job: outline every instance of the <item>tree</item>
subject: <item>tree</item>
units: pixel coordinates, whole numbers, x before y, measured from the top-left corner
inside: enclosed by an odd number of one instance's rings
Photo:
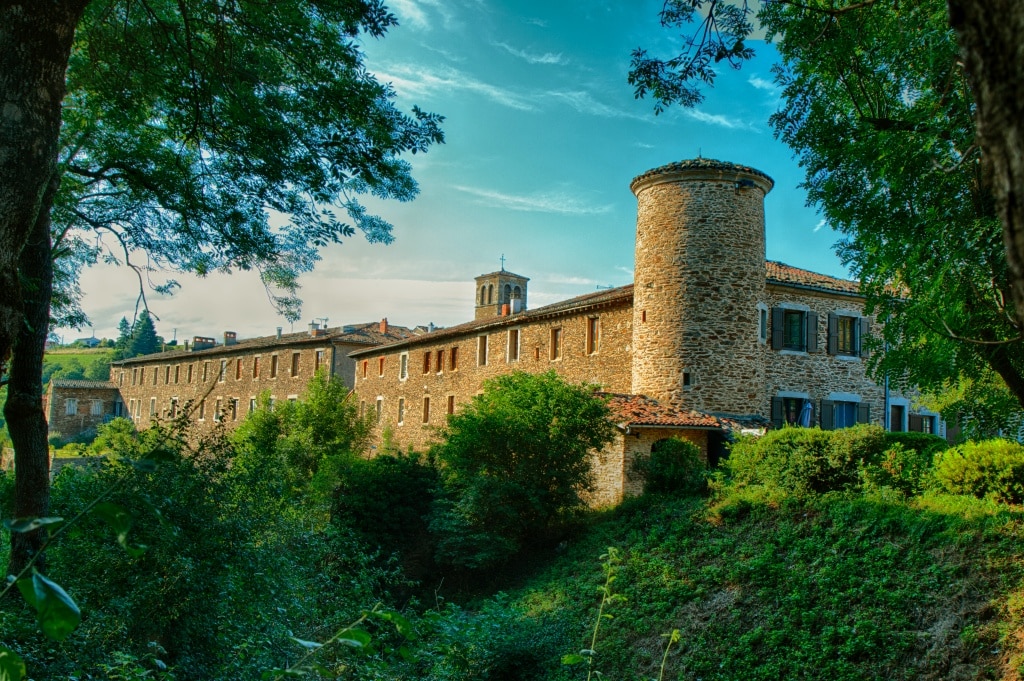
[[[438,550],[441,561],[478,569],[501,562],[517,552],[529,537],[542,535],[557,519],[585,505],[584,493],[592,489],[592,456],[613,438],[613,430],[605,403],[592,393],[592,386],[568,384],[553,372],[534,374],[515,372],[485,382],[483,389],[462,411],[450,417],[441,432],[441,442],[432,452],[440,465],[445,494],[435,511],[431,529],[440,535]]]
[[[379,0],[331,0],[221,3],[214,0],[60,0],[43,4],[0,1],[0,195],[0,374],[9,374],[9,395],[5,407],[17,456],[16,513],[23,516],[45,515],[47,504],[45,432],[39,378],[51,300],[74,312],[76,270],[100,257],[134,267],[142,285],[153,268],[198,273],[237,268],[259,271],[273,302],[290,318],[297,316],[296,277],[317,262],[317,248],[362,231],[370,241],[389,242],[391,226],[364,210],[358,195],[409,200],[417,193],[404,153],[425,151],[430,144],[441,142],[440,117],[413,108],[411,117],[395,108],[393,89],[379,83],[365,67],[359,45],[363,35],[378,38],[396,21]],[[39,541],[36,534],[18,535],[9,569],[15,570],[28,561]],[[81,246],[99,241],[99,251]]]
[[[654,95],[660,108],[677,101],[688,105],[700,100],[699,84],[713,82],[715,66],[722,58],[737,68],[750,54],[743,43],[752,31],[752,7],[758,7],[757,20],[777,45],[783,61],[775,70],[786,104],[770,119],[777,135],[793,148],[805,170],[809,202],[819,205],[831,225],[845,236],[838,246],[840,255],[861,280],[869,309],[884,323],[885,353],[875,353],[875,370],[898,385],[911,383],[932,391],[958,375],[975,375],[990,366],[1024,406],[1024,324],[1013,304],[1024,278],[1008,267],[1008,218],[998,210],[1008,184],[986,169],[992,144],[976,130],[984,127],[983,112],[968,83],[978,77],[966,73],[943,0],[900,3],[881,0],[743,3],[727,8],[720,2],[669,0],[661,17],[665,24],[676,26],[701,17],[696,42],[673,60],[652,59],[642,50],[635,51],[631,79],[638,96]],[[1010,26],[1024,7],[1010,2],[1003,9]]]
[[[114,346],[115,348],[116,359],[122,359],[126,357],[131,340],[131,326],[126,317],[122,317],[119,323],[118,328],[119,334]]]
[[[158,352],[160,348],[153,320],[148,310],[143,310],[140,314],[133,328],[130,342],[128,348],[127,357],[132,357],[150,354]]]

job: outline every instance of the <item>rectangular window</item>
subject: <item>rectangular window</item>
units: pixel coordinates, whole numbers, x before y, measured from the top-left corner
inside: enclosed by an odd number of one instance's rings
[[[910,414],[908,417],[908,430],[912,432],[932,433],[933,435],[936,431],[934,417],[933,415]]]
[[[65,415],[76,415],[78,407],[77,398],[68,398],[66,401],[66,408]]]
[[[202,382],[205,383],[208,379],[209,370],[209,366],[210,362],[206,360],[203,364],[202,378]]]
[[[159,368],[157,367],[153,367],[152,372],[153,376],[152,385],[155,386],[158,384],[158,378]]]
[[[399,376],[400,380],[405,380],[408,375],[408,353],[401,353],[399,360]]]
[[[455,408],[455,395],[449,395],[447,399],[447,412],[449,415],[454,414]]]
[[[796,310],[784,310],[783,317],[783,349],[802,351],[806,350],[805,339],[805,322],[806,316],[804,311]]]
[[[257,399],[255,398],[250,398],[249,403],[249,407],[248,411],[250,414],[255,412],[256,411],[257,403]]]
[[[851,427],[859,423],[870,423],[870,407],[869,403],[847,400],[821,400],[821,429],[828,430]]]
[[[213,415],[213,420],[216,422],[220,422],[222,417],[222,398],[217,398],[215,407],[215,411]]]
[[[125,376],[125,372],[121,371],[119,374],[119,378],[118,383],[121,386],[125,385],[124,384]]]
[[[296,378],[299,374],[300,352],[293,352],[291,360],[291,376]]]
[[[384,375],[385,359],[384,357],[380,357],[378,361],[379,367],[379,377],[383,377]]]
[[[238,417],[238,409],[239,401],[237,398],[233,398],[230,403],[230,412],[232,421],[236,421]]]
[[[155,397],[152,397],[150,403],[150,413],[149,411],[151,417],[157,415],[157,408],[156,403],[157,401]]]
[[[451,371],[456,371],[458,368],[458,347],[451,347],[450,356],[449,367]]]
[[[318,371],[324,363],[325,359],[325,350],[315,350],[314,372]]]
[[[587,354],[593,354],[597,352],[599,348],[600,336],[600,321],[598,317],[589,317],[587,320],[586,351]]]
[[[205,420],[205,399],[200,401],[198,415],[199,420]]]
[[[837,320],[837,330],[836,349],[838,354],[853,355],[857,353],[857,344],[856,333],[858,325],[858,320],[852,317],[844,316],[840,316]]]
[[[278,371],[278,367],[279,357],[278,355],[271,355],[270,376],[271,379],[275,379],[277,375]]]
[[[904,432],[904,420],[906,413],[906,407],[902,405],[890,405],[890,420],[889,429],[893,432]]]
[[[423,399],[423,416],[422,423],[429,423],[430,413],[430,397],[426,395]]]
[[[138,374],[138,370],[139,369],[135,368],[132,373],[132,380],[131,384],[134,386],[137,385]]]
[[[165,365],[165,385],[169,385],[170,383],[170,369],[171,369],[170,365]]]
[[[399,398],[398,403],[398,425],[402,425],[404,423],[405,407],[405,398]]]
[[[102,415],[103,411],[103,405],[102,400],[92,400],[90,414],[93,416],[98,416]]]
[[[435,362],[436,370],[435,368],[436,373],[442,373],[444,368],[444,361],[445,351],[442,349],[437,351],[436,356],[436,364]]]
[[[515,362],[519,360],[520,346],[520,333],[519,329],[510,329],[508,332],[508,341],[507,362]]]
[[[761,343],[767,343],[768,325],[768,309],[763,307],[759,309],[759,339]]]
[[[557,360],[561,359],[562,353],[561,344],[562,336],[562,332],[561,328],[551,329],[550,340],[550,360]]]
[[[259,379],[259,372],[260,358],[261,357],[257,356],[253,358],[253,364],[252,379]]]
[[[478,336],[477,361],[478,366],[483,366],[487,364],[488,337],[486,335]]]
[[[179,383],[180,375],[180,363],[179,365],[175,365],[174,372],[174,382],[176,385]]]
[[[362,363],[362,376],[365,380],[366,379],[368,374],[368,360],[364,360]]]
[[[227,363],[227,359],[220,360],[220,364],[218,378],[218,382],[224,382],[226,378]]]
[[[187,383],[191,384],[193,381],[193,363],[188,364],[186,372],[187,376]]]
[[[169,405],[169,415],[172,420],[177,417],[177,398],[171,398]]]
[[[844,428],[851,427],[857,423],[857,415],[859,403],[854,402],[836,401],[834,404],[834,428]]]
[[[422,373],[426,374],[430,373],[432,362],[432,351],[425,351],[423,356]]]
[[[237,358],[236,363],[235,380],[237,381],[241,379],[243,362],[243,358]]]

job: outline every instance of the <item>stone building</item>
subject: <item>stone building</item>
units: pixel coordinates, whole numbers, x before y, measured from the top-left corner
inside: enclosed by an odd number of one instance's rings
[[[323,329],[314,322],[307,331],[269,336],[241,340],[232,332],[225,332],[222,344],[209,337],[196,337],[181,350],[164,352],[112,362],[109,382],[125,405],[125,414],[143,428],[153,418],[175,418],[188,404],[200,426],[211,427],[218,422],[231,429],[254,410],[261,393],[269,392],[271,401],[299,399],[313,375],[320,370],[351,388],[355,369],[349,354],[354,351],[411,337],[418,331],[390,324],[385,319],[378,322]]]
[[[58,434],[64,438],[69,439],[82,434],[95,431],[97,426],[116,417],[124,415],[124,404],[117,388],[112,382],[65,379],[50,380],[43,398],[43,411],[47,421],[49,434],[53,435]]]
[[[857,284],[765,260],[764,198],[774,184],[766,174],[748,167],[703,158],[665,165],[636,177],[630,186],[638,201],[634,284],[593,293],[532,310],[527,308],[527,278],[503,270],[476,278],[475,317],[471,322],[355,352],[354,387],[363,412],[377,415],[379,435],[402,447],[426,448],[436,435],[436,428],[481,389],[484,380],[514,370],[538,372],[553,370],[570,381],[592,383],[608,394],[618,429],[616,441],[595,456],[599,503],[613,503],[639,490],[631,468],[636,457],[648,454],[664,439],[675,435],[696,442],[711,461],[721,455],[727,432],[771,425],[818,425],[829,430],[871,421],[897,430],[916,429],[938,432],[943,426],[934,414],[911,413],[907,397],[888,394],[867,376],[866,364],[872,320],[865,316]]]

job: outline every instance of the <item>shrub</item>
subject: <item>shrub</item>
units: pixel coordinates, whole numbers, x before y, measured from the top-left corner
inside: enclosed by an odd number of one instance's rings
[[[483,391],[456,415],[450,416],[435,454],[441,466],[445,495],[436,508],[431,529],[440,535],[438,557],[446,562],[467,567],[486,567],[510,557],[529,538],[542,534],[563,516],[584,506],[583,493],[591,488],[591,451],[600,449],[614,436],[606,405],[592,394],[590,386],[569,384],[552,372],[537,374],[516,372],[485,382]]]
[[[707,488],[707,468],[702,458],[700,448],[692,442],[675,437],[659,442],[649,456],[637,459],[634,465],[636,470],[645,478],[645,492],[662,493],[703,494]]]
[[[770,496],[800,496],[834,490],[856,481],[856,470],[848,470],[830,457],[830,432],[814,428],[782,428],[768,433],[760,438],[744,437],[732,445],[727,463],[736,486],[763,486]]]
[[[935,476],[939,483],[949,492],[984,498],[988,497],[1007,503],[1024,503],[1024,445],[1006,440],[994,439],[980,442],[968,442],[943,452],[935,458]]]
[[[915,495],[923,491],[928,481],[931,468],[931,455],[905,446],[898,441],[891,444],[887,450],[875,461],[863,467],[864,482],[867,488],[885,487],[897,490],[906,495]]]

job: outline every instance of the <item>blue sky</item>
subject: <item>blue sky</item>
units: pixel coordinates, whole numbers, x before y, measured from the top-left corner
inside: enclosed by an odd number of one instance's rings
[[[327,317],[331,326],[387,318],[393,323],[453,325],[472,318],[473,277],[499,268],[502,254],[507,269],[530,278],[530,307],[632,281],[636,201],[628,187],[632,178],[650,168],[698,156],[751,165],[773,177],[777,185],[766,201],[767,257],[834,276],[849,276],[832,250],[836,238],[798,187],[803,175],[788,148],[775,139],[766,121],[780,103],[769,71],[777,56],[769,44],[753,43],[759,56],[740,71],[723,71],[701,106],[691,110],[676,108],[655,117],[651,101],[636,101],[626,80],[631,50],[638,46],[665,57],[677,50],[678,37],[657,24],[658,1],[565,3],[502,0],[393,0],[387,4],[401,21],[382,41],[366,40],[369,68],[396,88],[402,108],[417,105],[445,116],[446,144],[410,158],[421,195],[409,204],[369,200],[367,205],[394,224],[394,244],[370,245],[356,237],[326,250],[316,271],[303,278],[304,320]],[[170,298],[149,293],[149,305],[159,319],[157,329],[164,337],[219,336],[226,329],[247,337],[272,333],[277,326],[289,327],[270,306],[256,277],[248,273],[215,274],[204,279],[176,277],[184,286]],[[115,336],[117,321],[134,308],[138,285],[130,274],[98,266],[83,276],[84,308],[93,320],[96,337]],[[62,329],[65,340],[90,334]]]

